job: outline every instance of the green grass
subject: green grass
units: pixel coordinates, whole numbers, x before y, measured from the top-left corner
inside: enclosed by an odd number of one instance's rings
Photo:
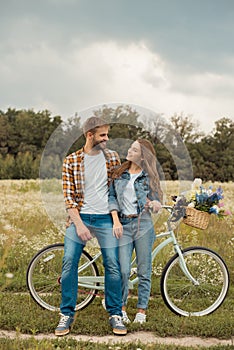
[[[47,340],[47,339],[39,341],[32,337],[32,338],[26,340],[16,339],[18,340],[5,339],[0,339],[0,350],[50,350],[54,349],[61,350],[101,350],[156,350],[192,350],[198,349],[197,347],[169,345],[151,344],[145,345],[138,341],[136,343],[132,343],[128,342],[126,343],[106,344],[94,343],[90,341],[80,341],[78,342],[74,339],[64,339]],[[212,346],[208,348],[210,350],[233,350],[234,346],[225,346],[219,345],[217,346]],[[208,347],[200,347],[199,345],[199,350],[207,350]]]
[[[198,349],[198,347],[183,346],[169,345],[150,344],[146,345],[140,342],[132,343],[116,343],[115,345],[107,344],[93,343],[90,341],[81,341],[77,342],[76,340],[72,339],[43,340],[38,341],[32,337],[31,339],[25,340],[20,340],[0,339],[0,350],[50,350],[54,349],[61,350],[100,350],[156,350],[194,350]],[[220,345],[216,346],[212,346],[208,348],[210,350],[233,350],[234,348],[233,346],[225,346]],[[207,350],[208,347],[199,347],[199,350]]]
[[[231,287],[228,295],[222,306],[211,315],[200,317],[181,317],[174,314],[164,305],[161,296],[156,295],[150,300],[148,312],[148,321],[143,325],[130,324],[128,328],[129,333],[141,330],[153,332],[156,335],[162,337],[171,336],[176,337],[187,336],[210,337],[216,337],[222,339],[229,339],[233,336],[234,314],[234,289]],[[0,293],[1,314],[0,317],[0,329],[11,330],[18,330],[23,333],[30,334],[44,333],[48,334],[53,333],[57,325],[59,317],[57,313],[50,312],[39,307],[31,298],[27,293],[19,294],[10,292]],[[101,298],[96,298],[93,303],[83,310],[79,312],[72,332],[75,334],[81,334],[93,336],[97,335],[101,336],[105,335],[112,334],[111,330],[108,323],[108,315],[101,305]],[[128,312],[130,319],[134,318],[136,310],[135,308],[136,298],[130,298],[128,305]]]
[[[196,349],[196,347],[188,347],[172,345],[160,345],[150,344],[146,345],[139,342],[133,342],[125,344],[121,343],[113,345],[99,344],[88,342],[77,341],[69,338],[39,340],[34,338],[35,334],[43,333],[46,335],[53,334],[59,318],[58,314],[41,309],[27,294],[22,295],[9,292],[0,293],[1,314],[0,317],[0,329],[16,331],[19,336],[20,333],[31,335],[30,339],[20,339],[19,337],[13,340],[2,338],[0,341],[0,349],[8,350],[19,349],[43,349],[47,350],[54,349],[96,349],[100,350],[109,349],[127,349],[131,350],[138,349],[169,349]],[[128,326],[128,333],[133,333],[137,331],[149,331],[160,337],[174,337],[195,336],[204,338],[216,337],[222,339],[231,339],[233,336],[234,314],[233,286],[228,296],[222,306],[211,315],[199,318],[188,318],[176,316],[167,309],[159,296],[153,298],[150,302],[148,313],[148,320],[146,324],[142,325],[136,325],[132,324]],[[91,337],[96,335],[100,336],[113,335],[108,324],[108,317],[105,311],[102,307],[100,298],[96,298],[94,302],[87,308],[79,312],[77,319],[72,330],[71,335],[87,335]],[[135,307],[136,299],[131,297],[128,307],[129,318],[133,319],[135,312]],[[232,346],[223,346],[222,345],[209,347],[209,349],[234,349]],[[199,347],[199,349],[205,349],[205,347]]]

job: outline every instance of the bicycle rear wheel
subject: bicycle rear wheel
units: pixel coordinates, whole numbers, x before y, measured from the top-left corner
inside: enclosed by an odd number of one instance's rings
[[[222,258],[215,252],[209,249],[201,247],[191,247],[183,250],[182,252],[188,269],[190,273],[199,283],[199,285],[193,284],[184,273],[181,269],[179,255],[177,254],[172,257],[164,268],[161,279],[161,293],[164,301],[170,310],[176,314],[184,316],[202,316],[207,315],[215,311],[223,302],[227,294],[229,286],[229,275],[227,267]]]
[[[64,243],[57,243],[46,247],[39,251],[32,259],[28,266],[26,277],[29,291],[33,299],[43,308],[52,311],[59,311],[61,299],[61,281],[62,261],[64,250]],[[76,310],[80,310],[88,306],[94,299],[97,293],[95,287],[99,284],[94,282],[88,287],[90,288],[82,286],[82,290],[78,284],[78,294]],[[85,251],[82,252],[78,269],[83,271],[79,271],[79,277],[89,276],[94,277],[99,275],[98,269],[96,263],[92,261],[92,257]],[[82,268],[86,264],[88,265],[84,268]]]

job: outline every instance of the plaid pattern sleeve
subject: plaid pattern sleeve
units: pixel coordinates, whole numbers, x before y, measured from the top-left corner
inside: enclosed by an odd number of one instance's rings
[[[62,180],[63,186],[63,191],[66,209],[73,208],[77,208],[79,211],[83,204],[84,198],[84,159],[83,150],[78,151],[73,153],[66,157],[63,164]]]
[[[112,177],[111,176],[112,173],[114,169],[118,167],[120,164],[120,159],[118,153],[114,151],[107,149],[105,149],[104,153],[106,158],[107,166],[108,182],[108,186],[110,185]]]

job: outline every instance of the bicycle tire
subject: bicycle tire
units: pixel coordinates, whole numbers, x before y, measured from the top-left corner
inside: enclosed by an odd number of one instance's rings
[[[43,308],[52,311],[60,311],[61,293],[61,282],[62,260],[64,249],[64,243],[57,243],[45,247],[35,254],[28,266],[26,276],[27,286],[31,296],[35,302]],[[99,283],[95,283],[89,288],[82,287],[82,291],[78,283],[78,293],[77,304],[75,310],[81,310],[85,308],[93,301],[97,294],[95,287]],[[95,262],[92,262],[91,264],[79,273],[79,275],[99,276],[98,268]],[[92,261],[92,257],[83,249],[78,269],[85,263]]]
[[[191,274],[199,283],[199,285],[193,284],[184,273],[181,268],[179,262],[179,255],[175,254],[167,263],[162,273],[160,284],[162,297],[168,308],[177,315],[186,316],[202,316],[210,314],[220,307],[224,300],[228,292],[230,281],[228,269],[224,261],[217,253],[210,249],[202,247],[190,247],[183,250],[182,251],[188,269]]]

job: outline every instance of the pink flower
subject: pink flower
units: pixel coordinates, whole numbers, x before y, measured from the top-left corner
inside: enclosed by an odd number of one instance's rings
[[[224,212],[224,215],[232,215],[231,211],[227,210]]]
[[[223,207],[224,205],[224,203],[220,202],[222,203],[218,203],[218,207]]]

